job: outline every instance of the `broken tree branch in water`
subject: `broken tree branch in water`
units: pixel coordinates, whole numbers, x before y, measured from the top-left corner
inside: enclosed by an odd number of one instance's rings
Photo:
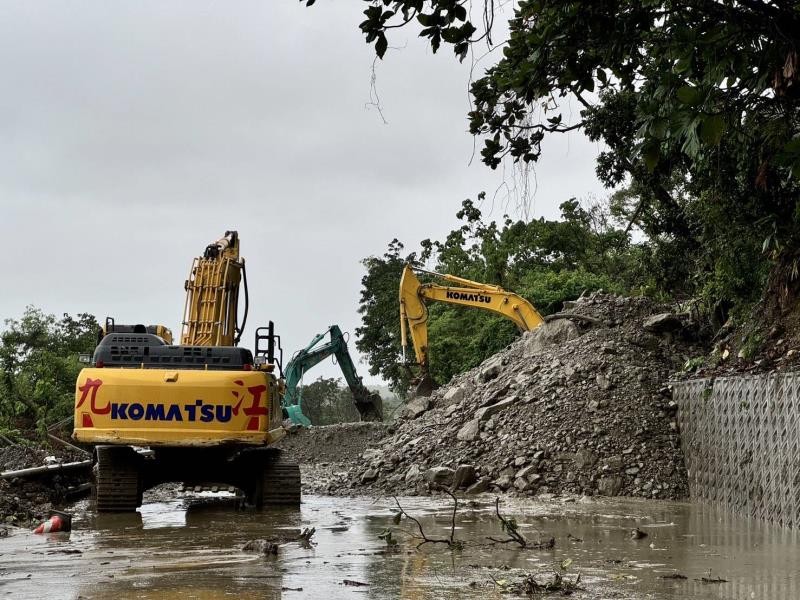
[[[419,537],[423,540],[415,547],[418,549],[423,545],[427,543],[442,543],[447,544],[450,549],[459,550],[464,546],[462,542],[454,538],[455,528],[455,522],[458,506],[458,500],[450,491],[443,487],[437,485],[437,488],[449,495],[452,499],[454,503],[451,519],[451,526],[449,538],[431,538],[426,534],[420,521],[406,512],[399,502],[396,496],[392,496],[401,514],[416,524],[419,531]]]
[[[521,548],[544,549],[552,549],[555,545],[555,537],[543,542],[541,541],[531,544],[518,530],[518,525],[515,519],[503,517],[499,510],[500,497],[497,497],[495,503],[496,515],[500,521],[503,529],[510,537],[506,539],[500,539],[489,537],[487,538],[493,542],[502,544],[509,543],[517,543]]]

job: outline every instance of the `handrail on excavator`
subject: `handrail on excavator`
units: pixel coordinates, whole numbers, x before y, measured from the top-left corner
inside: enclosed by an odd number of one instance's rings
[[[433,384],[429,374],[428,334],[427,329],[428,313],[426,303],[431,302],[442,302],[480,309],[496,313],[512,321],[523,331],[530,331],[540,326],[545,321],[535,308],[524,298],[497,285],[480,283],[457,276],[428,271],[406,264],[401,277],[399,293],[402,349],[405,363],[409,332],[414,349],[417,364],[420,369],[420,385],[417,390],[418,395],[429,394]],[[433,283],[422,283],[415,273],[424,273],[458,285],[450,286]]]

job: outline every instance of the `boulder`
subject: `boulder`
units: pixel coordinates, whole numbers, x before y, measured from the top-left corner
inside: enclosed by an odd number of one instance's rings
[[[490,478],[483,478],[478,481],[469,487],[465,492],[465,494],[472,495],[483,493],[489,490],[491,482]]]
[[[424,479],[430,483],[447,486],[452,484],[454,476],[454,471],[448,467],[438,466],[427,470],[424,474]]]
[[[616,496],[619,492],[622,486],[623,482],[622,478],[617,476],[610,477],[604,477],[599,480],[597,488],[599,494],[607,496]]]
[[[642,328],[646,331],[658,334],[674,331],[681,329],[683,326],[682,320],[676,315],[671,313],[662,313],[646,318],[643,322]]]
[[[442,396],[442,404],[446,406],[457,404],[461,402],[465,397],[465,390],[460,386],[456,386],[451,388]]]
[[[413,483],[417,481],[422,477],[422,473],[419,466],[417,464],[413,464],[408,470],[405,475],[404,480],[407,483]]]
[[[477,477],[475,468],[473,465],[463,464],[458,466],[454,474],[453,481],[453,489],[467,488],[476,482]]]
[[[549,346],[562,343],[577,338],[580,334],[576,325],[570,319],[558,319],[545,323],[536,329],[525,334],[525,349],[528,354],[538,354]]]
[[[495,404],[479,409],[475,414],[477,420],[482,421],[486,421],[493,415],[503,410],[516,403],[518,399],[517,396],[510,396],[510,397]]]
[[[498,354],[486,360],[479,368],[479,380],[482,382],[487,382],[498,377],[503,368],[504,362],[503,356]]]
[[[415,419],[425,412],[430,409],[431,401],[429,397],[418,397],[408,402],[404,410],[404,416],[409,419]]]
[[[376,480],[378,475],[377,470],[373,469],[369,469],[363,473],[361,477],[361,482],[362,484],[371,482]]]
[[[479,437],[480,429],[480,420],[477,418],[469,421],[461,427],[456,436],[458,440],[463,441],[471,442],[475,440]]]

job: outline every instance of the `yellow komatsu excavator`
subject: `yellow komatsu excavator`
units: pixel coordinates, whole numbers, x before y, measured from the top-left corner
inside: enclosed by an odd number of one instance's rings
[[[523,331],[530,331],[540,326],[545,321],[536,309],[525,299],[498,286],[480,283],[452,275],[428,271],[406,264],[401,277],[399,290],[401,337],[404,362],[408,343],[408,330],[410,332],[419,372],[416,394],[420,396],[430,395],[434,385],[429,373],[428,333],[427,329],[428,313],[426,305],[429,302],[442,302],[489,311],[503,316],[512,321]],[[444,285],[433,283],[422,283],[417,276],[417,272],[433,276],[455,285]]]
[[[76,386],[73,439],[96,446],[95,480],[98,511],[132,511],[141,505],[143,490],[163,482],[178,481],[190,486],[224,485],[240,488],[252,506],[300,504],[300,474],[298,465],[285,461],[271,445],[283,437],[281,401],[283,393],[282,352],[273,324],[256,329],[254,352],[237,346],[244,324],[238,325],[239,282],[244,281],[245,301],[247,292],[244,260],[239,255],[239,240],[237,232],[228,230],[222,238],[207,246],[202,256],[194,260],[187,283],[181,345],[173,345],[170,331],[162,326],[118,325],[108,321],[92,358],[92,366],[81,370]]]

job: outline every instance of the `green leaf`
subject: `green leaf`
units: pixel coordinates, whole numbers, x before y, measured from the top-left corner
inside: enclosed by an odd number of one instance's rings
[[[665,139],[668,128],[668,121],[662,118],[658,118],[653,120],[650,124],[648,131],[651,136],[658,140],[662,140]]]
[[[690,86],[683,86],[677,90],[676,94],[677,98],[681,103],[693,106],[699,105],[702,100],[702,92],[699,88]]]
[[[647,170],[652,173],[657,165],[660,157],[660,151],[657,145],[653,144],[645,147],[642,152],[642,157],[645,163]]]
[[[702,142],[707,145],[714,146],[719,144],[726,128],[725,119],[720,115],[709,115],[701,121],[699,129],[699,135]]]
[[[384,55],[388,47],[388,42],[386,36],[381,33],[377,40],[375,45],[376,53],[379,58],[383,58]]]
[[[690,56],[679,59],[674,66],[674,72],[680,74],[684,73],[690,70],[692,64],[692,60],[691,56]]]

